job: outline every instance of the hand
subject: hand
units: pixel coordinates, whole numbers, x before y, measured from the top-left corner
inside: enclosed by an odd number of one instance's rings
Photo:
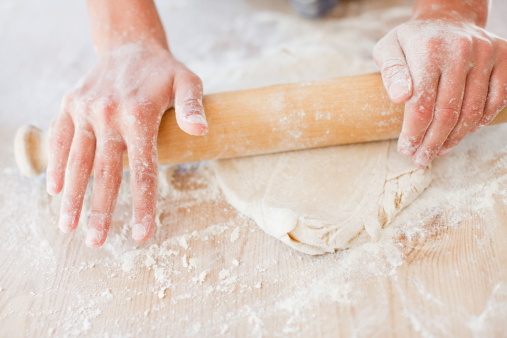
[[[381,70],[383,81],[391,100],[395,103],[405,103],[405,111],[402,131],[398,143],[398,150],[401,155],[408,157],[413,156],[414,162],[421,167],[427,166],[435,156],[443,156],[453,149],[468,133],[475,131],[491,122],[507,103],[507,41],[491,34],[476,25],[451,18],[443,18],[435,19],[430,17],[418,20],[413,20],[399,26],[386,35],[375,47],[374,56],[376,63]]]
[[[101,246],[105,241],[112,217],[122,177],[122,153],[127,150],[130,164],[131,184],[133,203],[133,224],[132,237],[137,241],[143,241],[149,238],[154,226],[156,213],[158,167],[157,152],[157,138],[160,121],[165,111],[175,104],[177,122],[182,130],[192,135],[204,135],[208,129],[202,102],[202,84],[199,78],[171,56],[167,48],[152,45],[126,44],[100,54],[98,63],[71,92],[64,97],[60,112],[52,129],[47,176],[47,189],[50,194],[58,194],[65,183],[59,222],[59,228],[64,232],[71,232],[77,227],[87,186],[92,168],[94,172],[93,197],[86,244],[91,247]]]

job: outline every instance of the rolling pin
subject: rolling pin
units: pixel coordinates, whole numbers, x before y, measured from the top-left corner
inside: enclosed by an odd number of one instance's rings
[[[215,159],[222,159],[296,150],[397,138],[400,134],[403,118],[403,104],[393,104],[388,97],[379,73],[337,78],[328,80],[277,85],[268,87],[207,95],[202,99],[209,126],[209,133],[204,136],[192,136],[185,133],[178,127],[173,109],[168,110],[164,115],[160,125],[158,137],[158,153],[160,166]],[[48,140],[48,133],[29,125],[20,128],[17,132],[14,144],[16,161],[21,172],[30,177],[37,176],[47,168]],[[507,122],[507,107],[498,114],[492,124]],[[124,168],[128,170],[128,157],[124,153]]]

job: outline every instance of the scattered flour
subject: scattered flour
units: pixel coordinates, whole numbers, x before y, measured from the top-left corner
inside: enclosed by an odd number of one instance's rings
[[[0,325],[22,316],[36,333],[58,336],[157,336],[170,331],[179,336],[231,336],[243,333],[252,336],[309,336],[321,329],[315,317],[332,315],[335,330],[351,326],[350,317],[362,319],[353,323],[355,336],[394,335],[384,323],[393,321],[392,304],[402,304],[401,318],[412,331],[424,336],[448,336],[455,327],[465,327],[475,336],[501,336],[495,329],[507,316],[507,288],[505,283],[479,264],[489,258],[488,252],[502,249],[493,246],[498,229],[493,210],[507,203],[507,126],[490,127],[467,138],[452,154],[433,163],[433,184],[384,231],[378,241],[331,255],[312,257],[296,252],[257,230],[253,222],[235,212],[224,200],[208,162],[160,169],[157,224],[153,238],[143,245],[130,240],[131,200],[129,175],[125,173],[111,229],[104,247],[96,250],[84,249],[87,217],[91,207],[91,190],[86,193],[82,220],[73,235],[61,234],[56,226],[61,196],[51,197],[45,193],[44,177],[31,180],[21,177],[14,166],[10,144],[17,126],[30,119],[44,127],[57,110],[60,96],[95,62],[87,30],[83,4],[54,0],[45,3],[7,1],[0,18],[14,33],[33,23],[30,53],[19,43],[17,35],[0,35],[14,51],[0,55],[1,64],[12,64],[17,73],[6,72],[12,83],[0,82],[1,99],[0,168],[3,174],[0,195],[0,227],[3,234],[0,282]],[[359,15],[352,0],[348,16],[314,22],[303,21],[290,14],[284,2],[265,2],[270,10],[259,12],[254,3],[221,1],[199,3],[206,15],[197,14],[193,2],[173,0],[158,4],[175,54],[201,75],[208,92],[323,78],[345,73],[351,74],[377,70],[370,59],[373,45],[386,31],[409,16],[410,8],[375,9]],[[449,247],[448,238],[459,232],[464,237],[474,235],[470,249]],[[49,14],[34,18],[34,13],[61,8],[64,28],[48,21]],[[461,300],[440,292],[439,281],[461,286]],[[444,251],[437,268],[429,274],[415,268]],[[482,304],[474,295],[477,289],[485,289],[490,297],[477,313],[468,301]],[[200,24],[181,35],[181,29],[193,15],[201,17]],[[21,101],[27,111],[33,111],[31,116],[14,117]],[[336,63],[336,69],[323,69],[316,63]],[[251,71],[258,62],[267,65],[261,73]],[[11,262],[27,268],[18,271]]]
[[[219,274],[219,278],[222,280],[225,279],[230,276],[230,271],[227,269],[222,269]]]
[[[238,227],[236,227],[233,231],[230,237],[230,241],[233,243],[237,240],[239,239],[240,233],[240,228]]]

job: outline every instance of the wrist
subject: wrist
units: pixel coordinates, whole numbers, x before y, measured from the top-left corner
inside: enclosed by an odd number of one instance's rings
[[[170,52],[166,47],[162,46],[158,43],[153,43],[145,41],[136,41],[132,42],[128,41],[123,41],[120,43],[115,43],[104,47],[97,53],[98,59],[107,62],[128,62],[136,60],[144,60],[146,61],[152,58],[174,58]]]
[[[143,35],[132,37],[127,35],[115,34],[113,36],[101,37],[95,40],[95,48],[98,56],[100,56],[113,53],[118,50],[127,49],[142,51],[148,51],[156,53],[166,53],[170,54],[169,48],[167,43],[165,40],[161,40],[156,37]]]
[[[96,49],[99,55],[105,52],[119,48],[124,45],[135,44],[143,45],[148,47],[155,46],[168,50],[166,35],[155,6],[153,0],[87,0],[89,14],[92,34]]]
[[[457,0],[418,0],[413,10],[411,20],[445,20],[454,22],[469,23],[484,28],[486,24],[488,14],[489,4],[489,0],[473,0],[469,1]]]

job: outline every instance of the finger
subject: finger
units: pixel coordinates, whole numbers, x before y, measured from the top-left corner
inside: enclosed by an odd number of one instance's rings
[[[427,166],[436,155],[458,121],[464,94],[466,76],[468,70],[461,65],[445,70],[439,83],[436,103],[433,120],[428,128],[423,141],[414,156],[414,162],[419,166],[423,167]]]
[[[135,241],[144,241],[149,238],[154,227],[157,196],[158,172],[157,145],[157,134],[155,130],[149,135],[139,129],[128,142],[128,152],[131,177],[131,185],[133,205],[133,221],[132,236]]]
[[[93,164],[95,149],[95,137],[91,129],[77,129],[73,139],[65,177],[65,183],[59,222],[59,228],[64,232],[72,232],[77,227],[82,207],[83,201]]]
[[[123,160],[122,154],[125,149],[124,142],[120,135],[114,136],[113,134],[110,138],[99,137],[97,143],[97,148],[94,163],[94,176],[92,206],[86,240],[86,244],[90,247],[99,247],[104,243],[110,226],[121,182],[122,178]]]
[[[182,130],[191,135],[196,135],[198,136],[206,134],[208,130],[208,126],[202,103],[203,92],[202,81],[195,75],[186,69],[176,74],[174,86],[175,86],[175,111],[177,122]]]
[[[458,121],[439,151],[438,156],[443,156],[450,152],[454,147],[458,145],[461,141],[478,123],[482,118],[485,107],[490,75],[492,68],[487,66],[488,59],[487,62],[476,63],[474,69],[473,67],[467,77],[461,110]]]
[[[472,131],[474,132],[492,122],[501,110],[507,106],[507,59],[505,61],[496,65],[491,74],[489,85],[489,89],[483,116],[477,125]]]
[[[71,116],[67,113],[65,105],[63,103],[61,112],[50,129],[49,146],[48,163],[46,179],[47,183],[47,192],[51,195],[56,195],[62,190],[65,176],[65,171],[74,133],[74,125]]]
[[[401,103],[409,100],[412,95],[412,90],[413,86],[410,71],[406,61],[405,55],[400,45],[395,32],[392,32],[376,45],[374,51],[374,58],[377,65],[380,69],[384,85],[391,100],[395,103]]]
[[[405,104],[405,109],[402,130],[398,142],[398,152],[403,156],[409,157],[414,155],[422,142],[430,123],[432,122],[439,81],[440,74],[438,70],[426,71],[427,67],[423,67],[419,66],[411,67],[413,76],[414,86],[413,95]]]

